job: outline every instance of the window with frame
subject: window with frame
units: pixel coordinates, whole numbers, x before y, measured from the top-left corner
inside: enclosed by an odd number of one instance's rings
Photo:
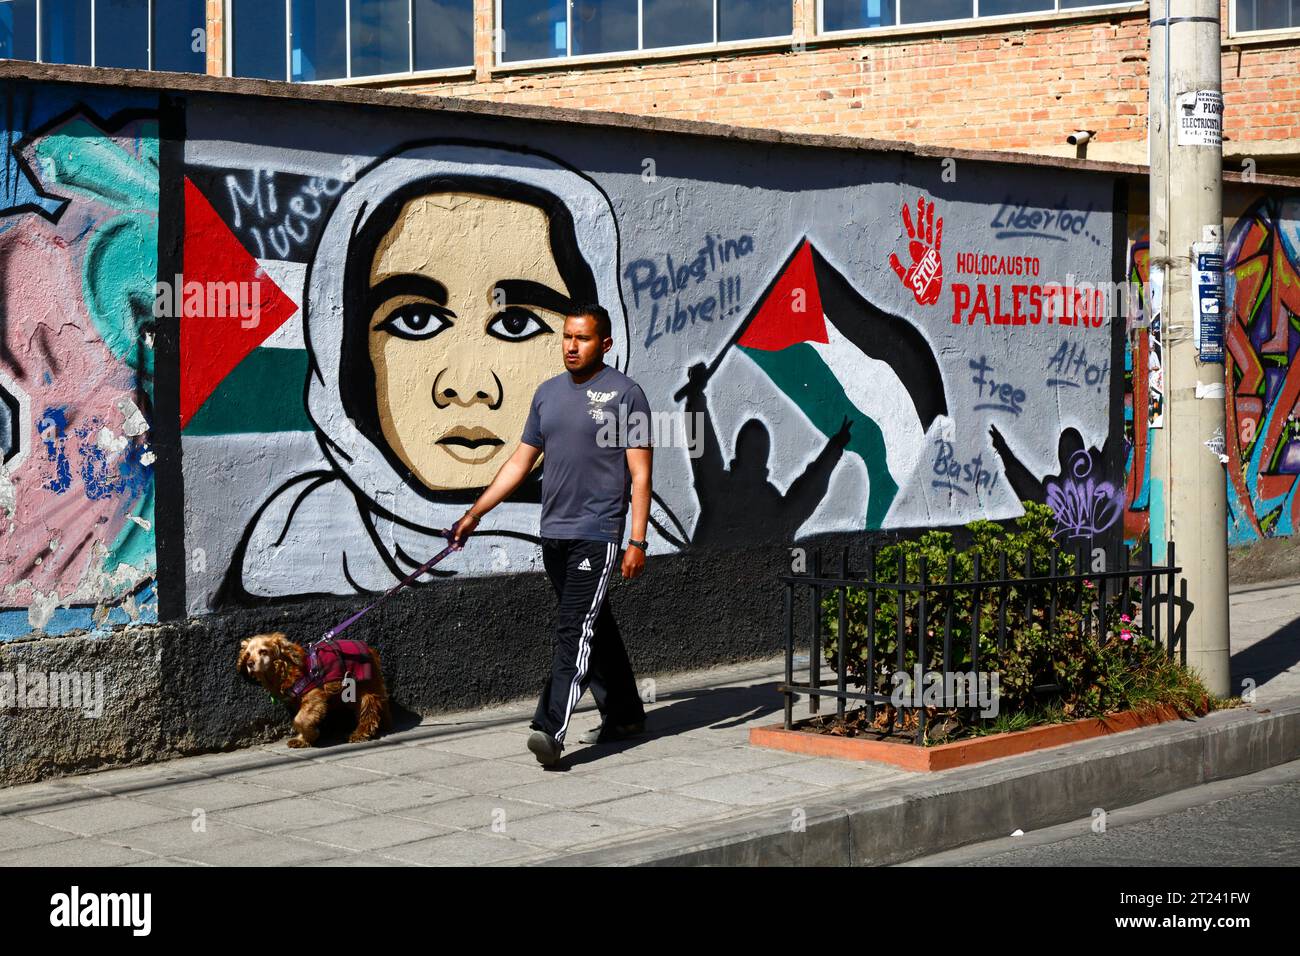
[[[1292,29],[1300,29],[1300,0],[1233,0],[1233,34],[1273,30]]]
[[[946,22],[1023,14],[1062,12],[1081,8],[1125,5],[1133,0],[819,0],[819,32],[827,33],[891,26]]]
[[[471,66],[473,62],[473,0],[229,0],[230,74],[235,76],[308,82],[324,80],[395,75]]]
[[[710,45],[730,41],[789,38],[793,33],[793,5],[790,0],[568,0],[497,0],[500,30],[496,53],[498,62],[509,63],[579,56]]]
[[[0,57],[49,63],[206,73],[206,0],[0,0]]]

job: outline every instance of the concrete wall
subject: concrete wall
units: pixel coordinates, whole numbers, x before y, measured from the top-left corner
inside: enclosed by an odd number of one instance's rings
[[[640,382],[667,424],[655,456],[650,573],[612,593],[636,665],[644,674],[759,656],[779,648],[777,575],[795,543],[836,545],[1020,514],[1022,498],[1049,502],[1068,545],[1119,533],[1124,504],[1121,393],[1122,334],[1089,286],[1120,280],[1125,248],[1124,185],[1114,173],[767,138],[622,121],[586,126],[567,114],[401,107],[398,97],[329,101],[288,99],[282,86],[250,84],[265,96],[223,94],[202,88],[131,90],[9,78],[3,88],[12,135],[0,245],[4,274],[3,379],[11,428],[4,473],[2,672],[107,674],[101,717],[77,721],[19,699],[0,711],[0,777],[25,778],[65,768],[232,744],[274,730],[283,713],[233,676],[238,639],[273,626],[308,641],[422,561],[515,445],[535,385],[559,371],[556,296],[601,302],[615,317],[614,363]],[[419,712],[533,693],[546,658],[552,598],[538,564],[536,487],[489,515],[470,547],[357,626],[381,650],[396,699]],[[498,280],[529,280],[552,294],[508,292],[505,310],[490,295]],[[431,282],[444,288],[450,324],[432,335]],[[454,428],[503,445],[439,442]],[[709,370],[706,384],[682,392],[696,363]],[[402,290],[371,291],[396,276]]]

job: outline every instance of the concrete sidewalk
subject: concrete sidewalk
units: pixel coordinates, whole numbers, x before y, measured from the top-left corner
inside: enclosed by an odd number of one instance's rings
[[[911,799],[941,806],[940,796],[958,799],[965,788],[1005,802],[1004,790],[1032,777],[1040,788],[1091,759],[1110,760],[1120,775],[1130,774],[1132,760],[1163,761],[1143,747],[1181,747],[1178,762],[1186,763],[1199,735],[1221,734],[1216,745],[1259,739],[1257,761],[1294,759],[1294,722],[1279,730],[1258,714],[1295,717],[1300,707],[1300,584],[1234,594],[1234,680],[1253,679],[1258,687],[1254,712],[1222,715],[1193,724],[1155,728],[946,773],[922,775],[882,767],[755,749],[746,743],[750,727],[780,721],[779,659],[659,679],[645,739],[618,745],[567,749],[562,771],[543,771],[523,746],[533,703],[435,717],[377,742],[294,751],[280,744],[0,789],[0,865],[468,865],[573,862],[649,862],[673,859],[669,847],[697,847],[704,835],[739,859],[733,846],[766,830],[787,828],[792,815],[839,817],[871,804],[891,813]],[[574,718],[574,738],[597,720],[589,707]]]

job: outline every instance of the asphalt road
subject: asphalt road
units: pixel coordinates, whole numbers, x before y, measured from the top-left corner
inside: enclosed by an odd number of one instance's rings
[[[1105,809],[1104,832],[1095,832],[1100,815],[1076,822],[962,848],[903,864],[909,866],[1102,866],[1125,867],[1160,866],[1300,866],[1300,760],[1256,774],[1185,790],[1129,808]]]

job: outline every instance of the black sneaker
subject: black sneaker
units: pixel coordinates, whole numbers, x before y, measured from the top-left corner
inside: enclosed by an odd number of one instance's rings
[[[534,754],[539,763],[546,767],[556,766],[560,761],[563,747],[552,735],[544,731],[538,730],[531,733],[527,742],[528,749]]]
[[[636,737],[644,733],[644,721],[617,725],[604,722],[600,725],[589,730],[579,738],[579,742],[585,744],[610,743]]]

